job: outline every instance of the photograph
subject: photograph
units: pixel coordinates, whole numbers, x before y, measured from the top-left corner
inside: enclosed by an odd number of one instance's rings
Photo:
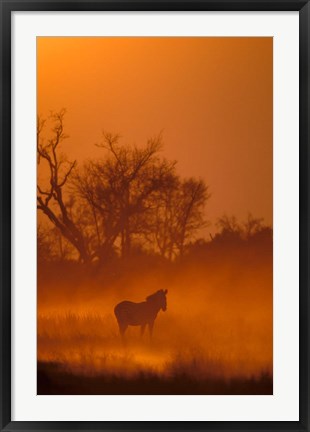
[[[141,36],[36,36],[37,142],[37,395],[273,395],[273,41],[273,37]]]

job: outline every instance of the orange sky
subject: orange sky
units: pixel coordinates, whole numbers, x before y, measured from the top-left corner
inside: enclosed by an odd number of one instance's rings
[[[272,224],[272,71],[273,57],[272,38],[209,38],[205,37],[147,38],[83,38],[41,37],[37,39],[38,57],[38,113],[44,117],[52,110],[67,109],[65,128],[70,137],[63,145],[63,150],[71,160],[76,159],[81,162],[86,158],[100,156],[101,152],[94,144],[100,141],[102,129],[122,134],[124,143],[144,144],[148,138],[162,131],[165,145],[163,155],[170,159],[178,159],[178,171],[181,175],[203,177],[210,186],[211,198],[207,206],[207,218],[212,222],[225,213],[244,219],[249,210],[255,216],[264,217],[267,224]]]

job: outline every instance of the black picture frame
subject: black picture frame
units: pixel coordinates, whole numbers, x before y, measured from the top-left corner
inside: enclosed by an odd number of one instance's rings
[[[0,421],[1,431],[19,431],[34,430],[39,431],[94,430],[137,430],[168,431],[172,430],[261,431],[287,430],[296,431],[310,431],[309,370],[309,249],[309,167],[310,161],[308,149],[309,139],[309,90],[309,65],[310,10],[309,1],[299,0],[186,0],[182,1],[142,0],[97,0],[93,1],[77,0],[68,1],[30,0],[0,0],[1,38],[1,111],[0,122],[1,138],[0,153],[1,175],[1,201],[0,238],[1,242],[0,255],[0,266],[1,284],[0,297],[1,319],[0,344],[1,358],[0,395]],[[282,421],[254,421],[182,422],[178,421],[172,422],[155,421],[145,422],[136,421],[132,422],[117,421],[113,422],[85,421],[81,422],[71,421],[11,421],[11,215],[11,43],[11,13],[17,11],[299,11],[299,79],[300,87],[299,91],[300,103],[299,127],[300,137],[299,143],[300,193],[300,212],[299,249],[300,253],[299,270],[300,280],[299,291],[300,295],[299,308],[300,315],[299,326],[300,333],[299,342],[299,365],[300,369],[299,386],[299,421],[286,422]]]

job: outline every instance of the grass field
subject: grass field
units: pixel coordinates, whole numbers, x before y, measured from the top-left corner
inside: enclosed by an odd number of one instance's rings
[[[147,333],[141,340],[138,327],[129,328],[125,346],[121,343],[115,319],[111,313],[103,316],[89,313],[82,315],[68,313],[63,315],[46,315],[38,317],[38,394],[272,394],[272,360],[268,359],[264,343],[264,331],[260,333],[254,328],[255,323],[241,321],[234,324],[234,328],[229,328],[222,318],[206,321],[198,316],[193,324],[195,331],[193,336],[189,323],[179,317],[161,314],[158,318],[152,343]]]
[[[255,249],[251,255],[246,251],[239,256],[227,254],[225,261],[222,254],[215,260],[201,263],[197,260],[178,266],[166,268],[151,266],[142,268],[140,260],[136,267],[115,268],[116,276],[111,270],[101,278],[97,275],[77,275],[73,270],[41,272],[38,295],[38,332],[37,336],[38,394],[272,394],[273,380],[273,330],[272,255],[260,254]],[[139,302],[159,288],[168,288],[166,312],[160,311],[155,322],[153,339],[151,343],[147,330],[141,340],[139,327],[129,327],[126,336],[126,345],[122,344],[113,310],[117,303],[126,299]]]

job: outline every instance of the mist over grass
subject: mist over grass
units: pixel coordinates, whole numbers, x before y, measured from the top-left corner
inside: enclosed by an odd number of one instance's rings
[[[272,249],[254,247],[234,247],[233,252],[227,248],[210,252],[197,250],[181,262],[170,263],[153,256],[141,255],[125,260],[116,260],[99,271],[95,268],[84,268],[76,263],[50,263],[39,268],[38,313],[38,394],[272,394]],[[147,331],[141,340],[138,327],[129,327],[126,336],[126,346],[122,344],[113,312],[114,306],[121,300],[144,301],[145,297],[159,289],[167,289],[167,312],[160,311],[155,322],[153,342],[150,342]]]

